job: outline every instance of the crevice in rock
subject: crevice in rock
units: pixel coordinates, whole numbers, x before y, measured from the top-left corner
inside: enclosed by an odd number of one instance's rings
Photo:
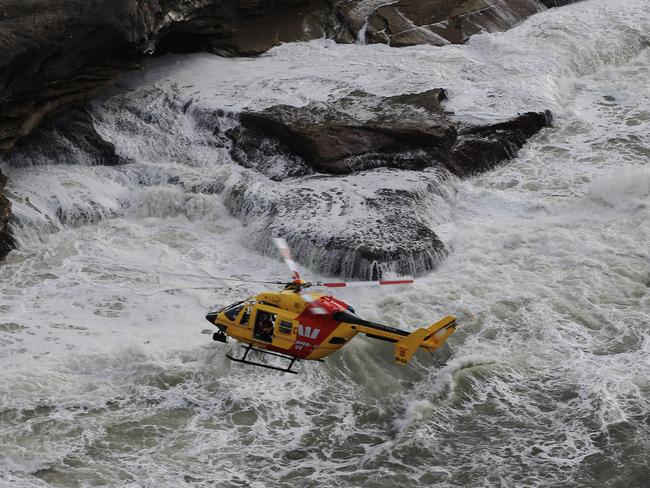
[[[9,251],[13,249],[15,244],[8,228],[8,224],[11,214],[11,202],[2,194],[6,184],[6,179],[1,172],[0,174],[0,259],[2,259]]]

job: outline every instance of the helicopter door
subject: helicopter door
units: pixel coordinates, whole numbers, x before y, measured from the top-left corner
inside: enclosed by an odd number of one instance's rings
[[[290,349],[295,343],[297,339],[298,325],[297,321],[293,320],[286,316],[278,315],[276,322],[273,336],[272,345],[278,347],[285,349]]]
[[[258,306],[256,310],[253,333],[253,338],[260,341],[271,343],[273,339],[277,321],[277,314]]]
[[[253,328],[250,326],[253,324],[253,320],[252,316],[254,312],[254,308],[253,303],[249,302],[243,306],[243,309],[237,317],[235,321],[236,327],[231,327],[230,332],[232,335],[238,339],[249,340],[253,338]]]

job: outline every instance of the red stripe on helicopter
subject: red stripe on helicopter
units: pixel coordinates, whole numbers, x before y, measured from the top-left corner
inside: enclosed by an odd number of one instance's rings
[[[407,284],[414,283],[414,279],[404,279],[402,280],[383,280],[379,281],[380,285],[390,285],[403,284]]]

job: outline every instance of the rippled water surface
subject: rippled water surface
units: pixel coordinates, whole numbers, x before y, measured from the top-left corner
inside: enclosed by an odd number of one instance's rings
[[[650,5],[644,0],[592,0],[539,14],[508,33],[475,36],[467,45],[394,49],[383,46],[339,46],[326,41],[282,46],[257,59],[229,60],[207,55],[166,57],[123,79],[118,91],[96,104],[97,128],[134,162],[120,167],[89,166],[82,160],[2,161],[15,213],[13,228],[20,245],[0,268],[0,484],[10,486],[284,486],[288,487],[503,486],[581,486],[644,487],[650,485],[650,273]],[[234,285],[202,279],[203,274],[285,280],[284,264],[251,248],[249,210],[234,215],[223,193],[191,191],[207,183],[228,187],[244,182],[258,192],[252,204],[263,205],[271,192],[291,191],[291,184],[271,188],[268,179],[234,164],[212,134],[212,124],[236,124],[231,118],[214,116],[214,111],[324,100],[361,89],[384,95],[441,87],[449,89],[448,107],[459,115],[488,119],[547,107],[555,113],[555,125],[532,139],[511,163],[466,181],[450,180],[430,202],[432,224],[451,252],[439,268],[409,288],[337,293],[367,319],[413,329],[449,313],[457,316],[460,328],[450,341],[454,354],[444,367],[423,354],[404,369],[392,365],[391,346],[360,338],[322,364],[300,364],[301,375],[290,376],[229,363],[223,353],[238,346],[211,343],[203,315],[215,303],[224,304],[263,290],[255,285]],[[356,175],[350,194],[397,175],[379,172]]]

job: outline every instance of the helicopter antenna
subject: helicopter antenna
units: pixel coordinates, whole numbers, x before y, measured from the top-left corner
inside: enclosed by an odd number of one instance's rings
[[[237,282],[246,283],[269,284],[276,285],[283,285],[286,283],[281,281],[259,280],[246,279],[234,277],[226,277],[214,276],[211,274],[191,274],[185,273],[163,272],[156,273],[160,275],[171,276],[175,276],[187,278],[199,278],[204,280],[225,281]]]

